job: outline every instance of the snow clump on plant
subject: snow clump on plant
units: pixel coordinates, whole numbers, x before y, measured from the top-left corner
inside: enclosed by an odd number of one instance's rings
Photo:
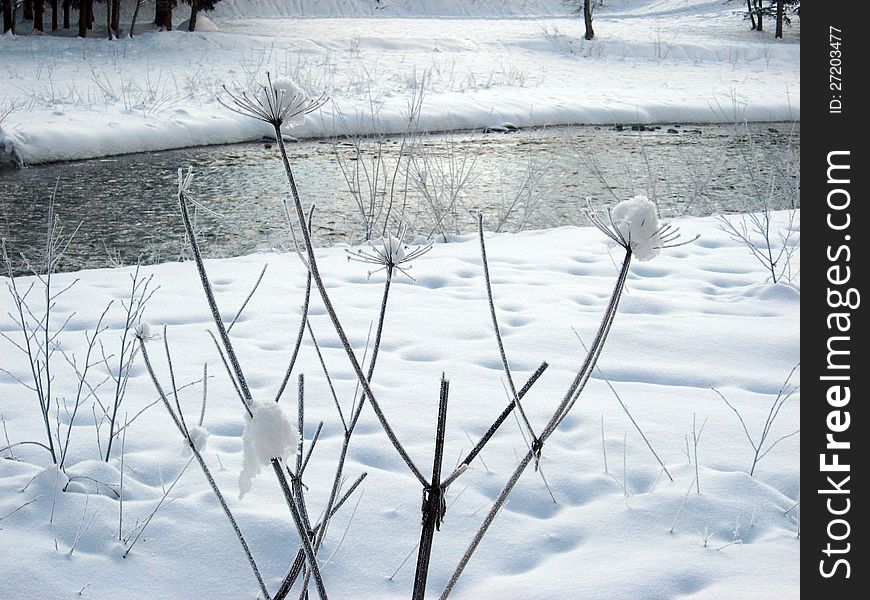
[[[295,455],[299,435],[296,428],[278,404],[278,402],[254,402],[251,406],[251,416],[246,416],[246,423],[243,435],[243,464],[239,479],[240,499],[251,489],[253,481],[263,465],[268,465],[273,458],[287,460]]]
[[[198,452],[202,452],[206,446],[207,440],[210,434],[205,428],[199,425],[196,425],[189,428],[188,431],[189,441]]]
[[[649,260],[658,255],[663,245],[661,235],[662,231],[655,205],[647,196],[638,195],[617,204],[610,213],[614,228],[626,243],[636,258],[641,261]]]

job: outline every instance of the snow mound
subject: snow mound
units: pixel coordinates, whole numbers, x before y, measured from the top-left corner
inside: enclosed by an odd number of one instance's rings
[[[660,227],[655,204],[645,196],[639,195],[619,203],[611,212],[611,217],[614,225],[621,236],[629,245],[634,256],[641,261],[647,261],[658,255],[662,245],[660,234]]]
[[[243,436],[243,466],[239,477],[240,499],[251,489],[254,477],[259,474],[261,466],[268,465],[273,458],[277,458],[286,460],[294,455],[298,440],[298,432],[277,402],[255,402],[252,407],[253,417],[246,416],[246,424]]]
[[[201,14],[199,14],[196,19],[195,32],[213,32],[220,31],[219,26],[213,21],[207,17]],[[186,19],[174,28],[180,31],[187,31],[189,24],[189,19]]]
[[[0,124],[0,168],[8,163],[20,167],[24,166],[23,159],[16,147],[16,141],[12,134],[6,133]]]

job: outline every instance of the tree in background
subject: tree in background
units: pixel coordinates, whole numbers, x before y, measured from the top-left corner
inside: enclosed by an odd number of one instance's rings
[[[221,0],[183,0],[192,7],[188,23],[188,31],[191,32],[195,31],[197,16],[200,10],[208,12],[214,10],[215,6]]]
[[[172,11],[177,5],[177,0],[156,0],[155,5],[155,15],[154,24],[160,26],[163,30],[170,31],[172,30]]]
[[[791,25],[791,15],[800,16],[800,0],[770,0],[770,3],[763,12],[776,19],[775,38],[783,38],[783,25]]]
[[[14,34],[14,17],[13,4],[14,0],[2,0],[3,18],[3,33],[13,30]]]
[[[44,31],[44,0],[32,0],[32,9],[33,29],[41,32]]]
[[[94,19],[93,4],[93,0],[71,0],[72,7],[78,9],[78,36],[83,38],[87,36],[87,31],[93,27]]]
[[[594,30],[592,24],[593,19],[592,16],[594,8],[603,6],[603,0],[575,0],[563,0],[563,4],[571,9],[574,14],[583,14],[585,29],[584,39],[591,40],[594,38]]]
[[[783,38],[783,25],[789,25],[791,22],[791,15],[800,16],[800,0],[746,0],[746,10],[743,15],[750,20],[752,30],[760,32],[764,32],[764,17],[775,19],[776,28],[775,31],[775,38]]]

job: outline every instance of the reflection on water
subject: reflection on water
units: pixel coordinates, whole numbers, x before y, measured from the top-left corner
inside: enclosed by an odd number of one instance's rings
[[[463,133],[423,136],[415,169],[411,169],[408,198],[394,199],[394,218],[404,203],[404,219],[421,234],[431,233],[437,219],[468,232],[473,226],[473,209],[484,209],[489,225],[495,227],[509,206],[515,205],[500,229],[535,228],[583,223],[587,195],[599,206],[642,192],[656,199],[664,216],[747,209],[767,180],[791,178],[785,185],[798,186],[799,124],[755,124],[747,127],[678,125],[640,132],[625,128],[585,126],[526,130],[513,133]],[[277,149],[264,142],[183,149],[32,167],[20,171],[0,171],[0,229],[13,253],[32,252],[43,243],[48,197],[57,182],[56,210],[70,232],[81,221],[82,225],[67,252],[62,268],[103,267],[115,260],[151,262],[176,259],[184,253],[183,229],[175,198],[176,169],[193,165],[196,174],[192,191],[205,210],[197,209],[196,226],[207,256],[235,256],[258,250],[285,247],[290,243],[280,201],[289,193]],[[346,168],[373,179],[370,159],[355,161],[353,145],[320,140],[288,144],[288,152],[304,203],[317,203],[314,232],[318,245],[360,241],[363,232],[359,213],[335,154],[339,152]],[[425,171],[428,178],[455,176],[463,161],[473,168],[450,217],[437,216],[414,182]],[[402,141],[391,138],[384,144],[387,166],[392,165]],[[380,174],[381,181],[392,181],[392,170]],[[397,176],[397,189],[403,189],[404,171]],[[536,209],[525,210],[530,201]]]

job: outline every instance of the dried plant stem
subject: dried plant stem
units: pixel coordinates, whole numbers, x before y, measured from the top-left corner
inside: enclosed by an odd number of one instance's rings
[[[304,212],[290,165],[281,131],[280,125],[275,125],[275,131],[276,141],[279,148],[292,194],[293,202],[299,225],[302,232],[309,270],[320,295],[325,308],[354,371],[359,381],[391,443],[417,480],[424,486],[428,483],[420,470],[413,461],[396,436],[374,395],[360,364],[352,348],[342,325],[335,310],[320,274],[309,230],[306,224]]]
[[[260,285],[268,267],[268,263],[265,263],[253,287],[241,305],[239,309],[227,328],[228,333],[231,331]]]
[[[631,251],[627,249],[624,261],[608,305],[596,336],[583,364],[571,384],[563,399],[539,438],[541,447],[555,430],[569,412],[589,378],[603,347],[617,310],[627,277],[632,256]],[[472,556],[524,471],[537,455],[536,449],[532,447],[527,452],[515,469],[511,477],[499,495],[460,561],[441,596],[441,600],[448,598]]]
[[[318,532],[314,543],[315,551],[319,551],[328,529],[329,522],[333,513],[333,507],[338,495],[343,475],[346,458],[352,436],[361,415],[364,404],[365,396],[363,395],[355,405],[350,421],[346,426],[344,438],[329,498],[327,503],[321,528]],[[378,319],[372,353],[366,379],[367,385],[373,378],[377,361],[379,347],[381,342],[389,296],[392,273],[392,269],[387,269],[380,311]]]
[[[300,541],[306,560],[309,571],[313,577],[319,596],[323,600],[327,600],[327,595],[311,540],[308,534],[309,529],[306,524],[298,505],[289,485],[280,459],[273,458],[271,462],[274,471],[283,491],[295,525],[299,533]]]
[[[121,557],[126,558],[141,535],[150,523],[153,518],[161,507],[172,490],[181,478],[195,458],[193,455],[188,461],[167,489],[166,487],[163,495],[155,507],[145,520],[142,525],[138,530],[134,538]]]
[[[217,499],[224,513],[229,521],[251,567],[261,592],[266,599],[271,598],[247,542],[242,533],[237,523],[200,452],[191,441],[188,433],[175,413],[155,373],[148,354],[145,341],[139,337],[139,345],[146,368],[157,391],[165,407],[169,413],[176,427],[187,442],[205,477]]]
[[[483,214],[479,211],[477,215],[479,237],[485,284],[489,308],[493,327],[505,375],[509,388],[511,396],[534,444],[538,439],[522,407],[513,379],[510,367],[507,358],[495,308],[485,244],[483,226]]]
[[[449,381],[442,376],[439,400],[439,407],[436,434],[432,476],[432,483],[424,489],[422,510],[423,514],[419,547],[412,597],[413,600],[424,600],[432,547],[435,530],[440,528],[446,509],[444,497],[446,489],[441,482],[441,472],[443,457],[446,426],[447,403],[449,392]]]
[[[350,421],[346,423],[337,399],[333,393],[337,410],[345,428],[345,432],[341,451],[338,460],[332,486],[325,510],[323,520],[316,530],[316,534],[314,538],[314,553],[319,551],[325,538],[330,520],[343,500],[336,504],[336,500],[341,487],[346,459],[351,439],[364,407],[365,393],[361,396],[354,406]],[[376,330],[372,355],[368,366],[367,381],[372,381],[377,360],[379,347],[381,342],[392,277],[392,269],[387,269],[383,295]],[[302,568],[302,551],[300,550],[276,597],[277,600],[286,596]],[[328,373],[309,322],[309,331],[329,382]]]
[[[289,572],[283,581],[281,586],[274,596],[272,600],[282,600],[286,597],[302,570],[305,560],[305,554],[301,548],[298,552]],[[330,517],[334,516],[365,478],[368,475],[364,471],[343,495],[341,499],[333,506]],[[323,521],[314,526],[312,530],[312,535],[317,533],[322,527]]]
[[[277,392],[275,401],[279,402],[288,383],[300,350],[306,326],[308,322],[308,314],[310,306],[310,300],[312,281],[310,270],[306,269],[306,284],[301,314],[300,323],[293,351],[284,376]],[[309,211],[308,220],[308,227],[310,231],[314,209],[313,205]],[[292,225],[288,223],[292,234]]]
[[[633,416],[627,406],[610,381],[598,365],[595,368],[606,384],[635,428],[641,436],[650,451],[656,459],[671,482],[675,482],[673,478],[662,460],[659,456]],[[580,342],[584,349],[588,351],[588,349],[576,330],[573,332]],[[602,423],[602,433],[603,431],[603,421]]]
[[[445,479],[443,483],[445,487],[450,485],[454,480],[460,476],[471,463],[480,453],[499,428],[510,415],[516,405],[516,401],[512,400],[511,401],[478,442],[465,458],[461,461],[458,467]],[[517,395],[521,400],[542,375],[549,365],[544,361],[532,375]]]
[[[195,237],[195,232],[190,217],[187,205],[187,197],[184,189],[179,189],[178,198],[184,225],[197,268],[201,284],[205,293],[210,310],[230,366],[231,366],[244,401],[249,416],[253,416],[251,409],[253,401],[251,393],[217,305],[211,284],[206,272],[201,252]]]
[[[689,486],[685,495],[681,502],[671,527],[669,533],[673,534],[678,519],[680,515],[684,505],[690,493],[692,488],[695,484],[695,480],[693,479]]]

